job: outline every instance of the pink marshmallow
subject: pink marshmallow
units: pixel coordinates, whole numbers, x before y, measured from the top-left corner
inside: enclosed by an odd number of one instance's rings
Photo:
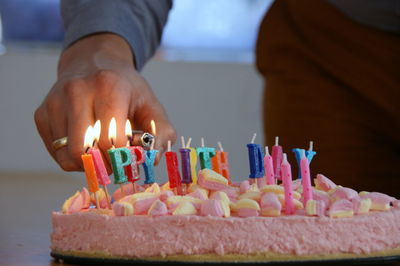
[[[331,195],[331,197],[335,200],[343,199],[350,200],[353,198],[357,197],[358,195],[357,191],[354,190],[350,188],[344,187],[338,187]]]
[[[337,186],[335,183],[325,176],[321,174],[317,174],[317,176],[314,180],[314,182],[317,188],[324,191],[328,191],[335,188]]]
[[[206,216],[224,217],[224,213],[221,204],[221,202],[217,200],[209,199],[211,200],[206,200],[202,203],[200,211],[201,215]]]
[[[169,197],[174,196],[174,193],[173,192],[169,190],[164,190],[166,191],[162,191],[160,194],[160,199],[162,202],[166,202]]]
[[[239,217],[248,217],[259,216],[259,211],[255,209],[251,208],[238,208],[236,212]]]
[[[241,182],[240,185],[240,193],[242,194],[246,192],[250,189],[250,184],[249,180],[245,180]]]
[[[154,201],[150,208],[148,212],[148,215],[153,216],[163,216],[168,214],[168,210],[166,204],[163,202],[159,200],[155,200],[157,201]]]

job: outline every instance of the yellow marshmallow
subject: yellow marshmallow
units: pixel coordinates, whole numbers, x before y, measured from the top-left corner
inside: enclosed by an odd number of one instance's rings
[[[197,214],[197,210],[196,209],[192,203],[187,201],[183,201],[181,202],[180,202],[176,209],[173,211],[172,215],[195,215]]]

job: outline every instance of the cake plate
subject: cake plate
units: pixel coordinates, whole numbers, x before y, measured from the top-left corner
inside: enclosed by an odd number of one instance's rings
[[[267,266],[276,265],[341,265],[387,265],[400,266],[400,255],[384,256],[369,257],[361,258],[363,257],[336,259],[321,259],[305,260],[261,261],[248,262],[244,261],[224,261],[220,262],[216,261],[195,261],[153,260],[127,259],[107,258],[87,257],[67,255],[51,252],[51,256],[57,261],[55,262],[83,265],[156,265],[212,265],[218,264],[219,265],[269,265]]]

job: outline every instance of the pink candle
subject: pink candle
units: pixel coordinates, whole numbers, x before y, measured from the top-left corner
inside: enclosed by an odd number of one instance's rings
[[[272,148],[272,154],[273,164],[275,176],[277,180],[281,180],[281,178],[280,173],[281,173],[280,169],[282,162],[282,155],[283,153],[282,146],[279,145],[279,137],[276,137],[275,140],[275,144]]]
[[[285,214],[288,215],[293,214],[295,210],[294,206],[293,197],[292,180],[291,167],[288,161],[287,160],[287,156],[284,152],[283,157],[283,161],[281,165],[281,175],[284,188],[285,196]]]
[[[101,153],[98,149],[91,148],[88,152],[88,153],[92,155],[95,167],[97,177],[98,181],[102,186],[106,186],[111,183],[111,182],[108,175],[104,162],[102,158]]]
[[[265,147],[264,166],[265,170],[266,180],[267,185],[271,185],[275,184],[275,177],[273,165],[273,159],[271,155],[269,154],[268,147]]]
[[[310,174],[309,163],[304,151],[303,149],[303,151],[302,158],[300,164],[301,173],[303,190],[303,203],[305,207],[306,205],[308,200],[313,199],[312,196],[311,179]]]

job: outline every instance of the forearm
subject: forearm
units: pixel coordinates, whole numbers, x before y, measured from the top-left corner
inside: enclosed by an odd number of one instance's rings
[[[58,78],[68,75],[68,73],[73,71],[75,75],[78,71],[86,74],[88,69],[94,70],[95,69],[111,69],[122,66],[127,67],[134,67],[134,56],[130,47],[124,38],[111,33],[102,33],[88,36],[79,40],[65,50],[60,57],[58,68]]]
[[[172,5],[172,0],[145,0],[147,1],[122,0],[61,0],[61,13],[63,18],[65,30],[66,31],[64,45],[67,48],[72,45],[77,41],[90,35],[101,33],[113,33],[122,37],[129,45],[131,49],[135,54],[134,62],[137,70],[140,70],[148,59],[153,55],[160,42],[163,28],[167,20],[168,13]]]

